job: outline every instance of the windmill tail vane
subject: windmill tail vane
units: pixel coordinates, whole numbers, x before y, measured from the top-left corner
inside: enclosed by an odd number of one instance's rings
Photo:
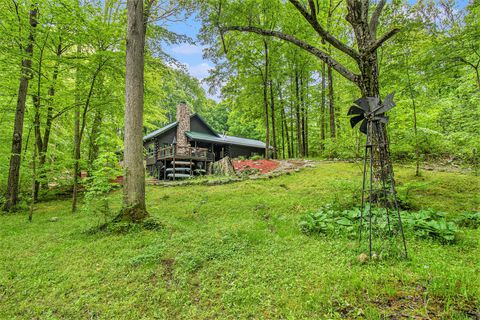
[[[390,93],[381,103],[379,97],[367,97],[356,100],[349,110],[347,115],[351,116],[350,121],[352,129],[360,123],[359,131],[367,135],[363,165],[362,198],[359,222],[359,241],[362,246],[362,232],[366,229],[368,236],[368,250],[370,258],[380,255],[392,255],[400,252],[407,259],[407,247],[397,199],[393,170],[389,152],[388,139],[385,126],[389,123],[389,117],[384,114],[397,105],[393,101],[394,93]],[[401,237],[400,246],[396,239]],[[367,222],[367,226],[363,225]]]

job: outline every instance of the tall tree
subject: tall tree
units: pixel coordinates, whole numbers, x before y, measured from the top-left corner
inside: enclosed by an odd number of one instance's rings
[[[325,140],[326,136],[325,131],[325,125],[326,103],[326,66],[325,62],[322,62],[321,81],[321,97],[320,118],[320,140],[321,138],[320,146],[320,150],[322,153],[325,147]]]
[[[14,125],[11,150],[10,165],[8,181],[6,199],[4,210],[9,211],[14,210],[18,202],[18,195],[21,157],[24,119],[26,101],[29,81],[32,76],[32,57],[35,38],[34,37],[35,29],[38,23],[37,19],[38,11],[38,7],[33,5],[29,14],[29,21],[30,29],[27,44],[24,50],[25,52],[25,57],[22,61],[22,72],[18,89],[17,102]],[[17,15],[20,15],[17,5],[15,3]],[[23,50],[23,46],[20,43],[20,50]],[[20,16],[17,17],[21,20]]]
[[[148,215],[145,202],[145,171],[143,163],[143,119],[144,97],[144,61],[145,39],[147,20],[145,16],[143,0],[127,0],[127,16],[126,72],[124,133],[124,197],[122,215],[122,219],[132,221],[141,221]],[[148,11],[153,1],[150,1],[146,11]]]
[[[269,63],[270,65],[269,56],[269,48],[266,39],[263,39],[264,49],[264,70],[262,71],[263,81],[263,92],[265,119],[265,128],[266,132],[265,137],[266,145],[265,150],[265,154],[266,158],[270,158],[270,129],[269,112],[268,93],[269,71]]]

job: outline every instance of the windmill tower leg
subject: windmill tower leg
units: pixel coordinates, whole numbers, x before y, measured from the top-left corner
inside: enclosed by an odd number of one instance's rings
[[[361,206],[359,224],[359,239],[360,243],[362,239],[363,217],[363,212],[365,208],[365,195],[366,189],[365,191],[366,185],[366,176],[367,164],[368,148],[366,145],[365,147],[364,159],[363,164],[363,170],[362,189],[362,193]]]

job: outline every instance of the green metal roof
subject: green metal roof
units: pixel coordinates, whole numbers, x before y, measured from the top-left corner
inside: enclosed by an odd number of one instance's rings
[[[191,139],[196,140],[198,140],[210,142],[221,143],[225,143],[225,142],[220,135],[220,137],[216,136],[206,133],[200,132],[188,131],[184,133]]]
[[[241,145],[246,146],[261,148],[266,148],[266,144],[263,142],[258,140],[243,138],[242,137],[228,136],[225,135],[223,136],[229,144]]]
[[[143,137],[143,141],[146,141],[159,135],[177,126],[178,122],[173,122],[165,126],[150,133]],[[205,126],[215,134],[217,134],[213,128],[198,114],[196,113],[190,116],[190,118],[197,117],[200,121],[204,123]]]
[[[174,128],[177,124],[177,122],[173,122],[165,126],[150,133],[143,137],[144,142],[145,141],[150,139],[167,131],[170,129]]]
[[[229,136],[224,135],[214,136],[210,134],[199,132],[188,131],[186,134],[190,139],[195,140],[215,143],[220,144],[225,144],[238,145],[250,147],[260,148],[264,148],[267,146],[262,141],[251,139],[237,137]]]

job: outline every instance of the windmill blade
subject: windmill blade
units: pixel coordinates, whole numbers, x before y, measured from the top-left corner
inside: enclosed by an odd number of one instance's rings
[[[381,106],[374,111],[376,115],[377,114],[381,114],[386,112],[390,110],[394,107],[396,106],[396,104],[393,100],[395,92],[393,92],[384,98],[383,106]]]
[[[366,119],[364,119],[360,127],[360,131],[365,134],[367,134],[367,132],[368,120]]]
[[[367,97],[369,108],[368,110],[372,112],[378,108],[379,102],[379,98],[377,97]]]
[[[389,118],[390,117],[384,116],[376,116],[371,120],[382,122],[380,123],[388,124]]]
[[[361,109],[365,112],[368,112],[369,110],[369,106],[367,98],[359,98],[361,99],[357,99],[354,103]]]
[[[378,114],[382,114],[389,111],[390,110],[397,105],[393,102],[391,104],[382,106],[375,111],[376,116]]]
[[[350,118],[350,122],[352,129],[356,125],[361,121],[364,119],[365,119],[363,115],[360,115]]]
[[[395,91],[391,93],[385,97],[384,102],[384,106],[388,106],[392,104],[396,105],[395,104],[393,101],[395,93]]]
[[[357,106],[351,106],[347,114],[348,115],[362,115],[364,114],[364,110],[362,109]]]

